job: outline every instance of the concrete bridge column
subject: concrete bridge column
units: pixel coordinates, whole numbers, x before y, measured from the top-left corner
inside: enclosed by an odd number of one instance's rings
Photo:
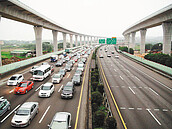
[[[146,32],[147,30],[146,29],[142,29],[141,31],[140,29],[141,39],[140,50],[140,54],[146,53],[145,52],[145,42]]]
[[[3,43],[4,42],[0,41],[0,66],[2,66],[2,62],[1,53],[1,45],[3,45]],[[0,16],[0,23],[1,21],[1,14]]]
[[[79,46],[78,45],[77,37],[79,36],[75,35],[75,47]]]
[[[66,48],[66,33],[63,33],[63,50],[67,49]]]
[[[128,52],[130,47],[131,47],[130,42],[130,34],[127,34],[126,37],[126,42],[128,46]]]
[[[82,36],[80,36],[80,46],[82,46]]]
[[[84,37],[84,46],[86,46],[85,35]]]
[[[56,30],[52,30],[53,38],[53,40],[54,52],[57,52],[58,50],[58,48],[57,37],[58,31]]]
[[[74,35],[70,34],[70,48],[73,48],[73,41],[72,40],[73,36]]]
[[[36,45],[36,56],[38,57],[42,55],[42,33],[43,27],[41,26],[34,26],[35,35]]]
[[[87,46],[89,46],[89,36],[87,36]]]
[[[162,23],[163,31],[163,53],[165,54],[169,54],[170,56],[171,52],[171,47],[172,33],[172,22],[164,22],[166,23]]]
[[[133,32],[131,33],[132,37],[132,47],[135,51],[135,38],[136,32]]]

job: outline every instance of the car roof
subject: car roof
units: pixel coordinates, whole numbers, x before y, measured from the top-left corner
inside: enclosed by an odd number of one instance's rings
[[[23,74],[16,74],[11,76],[17,76],[17,77]]]
[[[50,86],[53,84],[50,82],[48,82],[42,85]]]
[[[73,82],[67,82],[66,86],[67,85],[73,85]]]
[[[55,115],[54,119],[52,120],[59,121],[67,121],[67,116],[72,114],[68,113],[69,112],[57,112]]]
[[[25,102],[25,104],[24,102],[22,106],[21,104],[21,107],[18,109],[23,108],[31,108],[33,104],[38,104],[38,102]]]

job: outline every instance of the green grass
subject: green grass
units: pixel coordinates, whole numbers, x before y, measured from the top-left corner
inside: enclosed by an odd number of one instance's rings
[[[10,51],[1,51],[1,54],[2,58],[8,58],[9,59],[10,58],[14,56],[10,54]],[[22,59],[27,57],[24,56],[17,56],[15,56]]]

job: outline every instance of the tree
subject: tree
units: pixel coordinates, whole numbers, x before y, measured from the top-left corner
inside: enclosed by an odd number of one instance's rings
[[[97,103],[92,103],[92,111],[93,113],[97,111],[98,110],[98,106]]]
[[[134,50],[131,48],[130,47],[129,52],[130,54],[134,54]]]
[[[96,91],[98,84],[99,83],[95,80],[92,82],[91,83],[93,90],[94,91]]]
[[[92,92],[92,101],[91,99],[92,103],[97,103],[98,107],[99,106],[101,105],[103,101],[103,97],[99,91],[94,91],[96,92]]]
[[[109,129],[116,129],[117,127],[117,123],[114,117],[107,117],[106,122],[106,128]]]
[[[104,125],[105,115],[106,114],[102,111],[96,111],[94,115],[94,119],[95,125],[96,127],[100,127]]]
[[[98,86],[98,90],[103,96],[104,89],[104,85],[99,83]]]

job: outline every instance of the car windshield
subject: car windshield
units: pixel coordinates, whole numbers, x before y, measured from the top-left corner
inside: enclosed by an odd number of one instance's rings
[[[63,90],[66,91],[71,91],[72,90],[72,86],[65,86]]]
[[[60,74],[56,74],[52,77],[55,78],[60,78]]]
[[[20,83],[18,87],[27,87],[27,83]]]
[[[50,90],[50,86],[43,86],[42,85],[41,90]]]
[[[78,68],[83,68],[83,66],[78,66]]]
[[[76,75],[72,78],[75,80],[79,80],[80,76],[78,75]]]
[[[33,75],[43,75],[43,71],[39,70],[35,70],[37,71],[34,71]]]
[[[16,113],[16,115],[29,115],[30,114],[30,110],[26,109],[19,109]]]
[[[80,70],[76,70],[76,73],[81,73],[81,71]]]
[[[17,80],[17,77],[16,76],[12,76],[9,80]]]

